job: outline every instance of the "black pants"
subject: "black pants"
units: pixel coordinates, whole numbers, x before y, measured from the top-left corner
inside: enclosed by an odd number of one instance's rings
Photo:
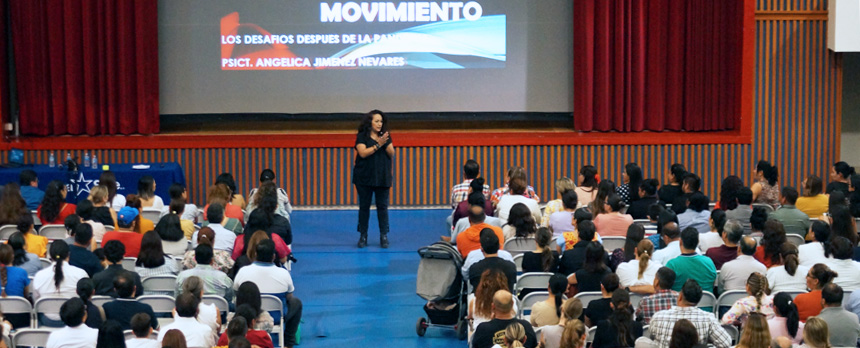
[[[380,234],[385,236],[389,231],[389,226],[388,207],[390,188],[385,187],[366,186],[355,184],[358,193],[359,205],[359,213],[358,232],[362,234],[367,234],[370,213],[371,197],[375,195]]]
[[[301,320],[303,307],[301,301],[294,296],[291,296],[287,301],[287,310],[282,320],[285,320],[285,325],[283,334],[284,336],[284,347],[293,347],[295,344],[295,339],[299,324]]]

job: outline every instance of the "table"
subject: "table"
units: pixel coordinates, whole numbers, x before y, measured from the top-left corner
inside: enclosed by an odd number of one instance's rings
[[[91,188],[98,185],[100,176],[103,171],[100,169],[82,168],[75,178],[70,178],[70,173],[64,168],[51,168],[46,165],[29,165],[16,168],[0,168],[0,183],[5,184],[11,182],[18,183],[20,172],[26,169],[34,170],[37,174],[39,180],[38,185],[41,190],[45,190],[50,181],[58,180],[67,184],[68,191],[67,202],[74,203],[87,197]],[[116,176],[118,188],[118,194],[127,195],[137,192],[137,184],[140,178],[146,175],[152,176],[156,183],[156,195],[160,196],[166,205],[170,203],[169,188],[173,183],[185,184],[185,176],[182,168],[178,163],[171,162],[167,163],[139,163],[149,165],[150,169],[133,169],[133,164],[108,164],[110,169]],[[71,189],[71,182],[76,183],[78,187],[77,196]]]

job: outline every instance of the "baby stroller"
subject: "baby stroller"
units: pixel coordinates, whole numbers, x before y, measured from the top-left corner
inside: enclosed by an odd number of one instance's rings
[[[457,249],[447,242],[438,242],[417,251],[421,257],[417,277],[417,294],[429,302],[423,306],[428,318],[420,317],[416,325],[416,333],[423,337],[428,327],[437,327],[456,330],[459,340],[465,340],[468,332],[468,323],[465,319],[466,315],[466,284],[462,276],[461,271],[463,260]]]

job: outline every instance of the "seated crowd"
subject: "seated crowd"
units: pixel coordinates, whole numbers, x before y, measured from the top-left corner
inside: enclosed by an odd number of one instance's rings
[[[260,187],[251,191],[246,214],[244,197],[236,193],[232,175],[219,175],[203,210],[188,202],[184,185],[174,184],[169,189],[171,200],[167,205],[156,194],[153,177],[145,176],[139,181],[137,194],[119,195],[114,175],[106,170],[87,198],[75,204],[66,203],[67,187],[58,181],[51,182],[44,193],[38,190],[36,173],[25,169],[20,176],[21,186],[11,183],[3,186],[0,196],[0,223],[16,225],[17,229],[0,248],[0,297],[19,296],[34,302],[44,298],[64,299],[58,312],[38,313],[39,327],[57,328],[49,337],[46,347],[273,347],[281,337],[286,348],[294,346],[302,311],[302,302],[292,294],[295,290],[290,273],[284,266],[292,257],[289,245],[293,239],[288,215],[292,211],[287,194],[274,184],[275,173],[267,169],[260,174]],[[3,336],[8,337],[16,330],[30,327],[30,315],[1,314]],[[168,295],[174,302],[173,313],[156,312],[148,302],[157,298],[146,295]],[[146,288],[147,277],[175,276],[175,287]],[[65,238],[52,233],[50,240],[38,232],[36,220],[44,226],[65,228]],[[263,295],[272,295],[281,301],[283,308],[263,308]],[[143,217],[143,209],[161,210],[161,216],[157,223]],[[229,308],[220,308],[206,299],[209,294],[224,298]],[[110,296],[109,300],[100,299],[101,306],[93,303],[93,296]],[[123,258],[134,258],[134,267],[123,266]],[[126,340],[124,330],[131,330],[135,338]],[[41,258],[50,260],[50,266],[44,267]]]
[[[722,182],[719,202],[713,205],[701,190],[701,179],[678,163],[671,166],[671,182],[661,186],[657,179],[644,179],[641,168],[633,163],[625,165],[622,186],[599,178],[594,166],[583,166],[576,183],[566,177],[555,181],[558,197],[541,208],[522,168],[514,167],[506,171],[505,186],[489,194],[477,162],[469,159],[463,167],[466,180],[452,189],[449,232],[441,238],[455,245],[463,258],[462,275],[468,282],[468,334],[470,347],[586,347],[586,340],[591,347],[758,347],[856,347],[860,336],[860,250],[856,219],[860,217],[860,176],[844,162],[835,163],[826,189],[821,179],[811,175],[804,180],[801,192],[790,186],[779,186],[778,168],[763,160],[755,168],[756,178],[747,188],[738,176],[729,176]],[[520,289],[516,286],[518,273],[551,272],[545,289]],[[545,291],[544,299],[531,305],[529,319],[518,318],[517,300],[534,291]],[[611,250],[603,245],[605,238],[624,237],[624,247]],[[597,298],[584,305],[576,295],[588,292]],[[726,303],[716,301],[724,293],[736,300]],[[728,326],[734,326],[741,334],[732,338]],[[631,294],[641,298],[631,304]],[[532,243],[533,249],[525,248],[523,242]]]

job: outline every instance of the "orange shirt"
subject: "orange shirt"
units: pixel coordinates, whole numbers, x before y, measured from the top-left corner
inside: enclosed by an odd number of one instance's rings
[[[76,209],[76,205],[72,204],[64,203],[59,214],[55,220],[51,221],[42,221],[42,225],[52,224],[56,224],[63,225],[66,217],[70,215],[75,213]],[[41,204],[37,209],[37,215],[41,220]]]
[[[139,225],[135,225],[135,231],[141,234],[143,234],[149,231],[154,230],[155,225],[152,220],[147,219],[140,216],[139,221],[140,221]]]
[[[493,230],[499,239],[500,249],[502,249],[504,244],[505,239],[501,228],[484,223],[479,223],[481,224],[472,225],[462,232],[458,234],[456,242],[458,250],[461,254],[463,258],[467,257],[469,253],[474,250],[478,250],[481,248],[480,241],[480,232],[485,228],[489,228]]]
[[[142,234],[133,232],[115,231],[109,231],[104,236],[101,242],[102,248],[108,241],[115,240],[121,241],[125,248],[125,257],[137,257],[139,253],[142,239]]]
[[[244,227],[244,214],[243,210],[239,206],[228,203],[225,208],[224,215],[229,218],[233,218],[239,220]],[[206,214],[208,210],[209,205],[207,204],[203,209],[204,215],[204,219],[207,219]]]
[[[805,322],[809,317],[818,315],[823,308],[821,302],[822,298],[822,294],[821,290],[815,290],[808,293],[800,294],[796,296],[794,301],[798,309],[799,317],[800,320]]]

